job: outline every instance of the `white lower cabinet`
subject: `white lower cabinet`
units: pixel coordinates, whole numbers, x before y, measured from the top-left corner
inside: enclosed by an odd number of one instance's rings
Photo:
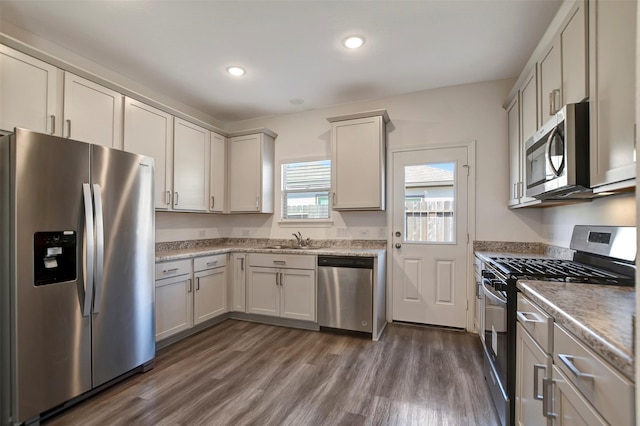
[[[551,364],[551,357],[547,355],[518,322],[517,326],[516,345],[516,423],[523,426],[528,425],[551,425],[551,418],[545,417],[544,394],[545,378],[549,375]]]
[[[191,260],[181,260],[183,261],[166,262],[156,264],[155,299],[156,341],[162,340],[177,333],[193,327],[193,302]]]
[[[246,281],[246,312],[249,313],[316,322],[316,278],[315,269],[316,257],[305,255],[288,255],[250,254],[248,274]]]
[[[560,371],[555,365],[553,371],[554,395],[553,393],[555,425],[606,425],[608,424],[597,412],[594,408],[580,393]]]
[[[227,312],[227,292],[226,254],[222,254],[161,263],[156,264],[156,280],[155,284],[156,310],[156,341],[162,340]]]
[[[231,255],[232,271],[232,278],[230,281],[230,290],[229,305],[231,311],[240,312],[245,312],[246,310],[245,304],[246,296],[246,254],[242,253],[234,253]]]
[[[227,312],[227,282],[226,263],[218,256],[210,256],[206,258],[201,258],[194,260],[194,284],[195,288],[194,293],[194,326],[223,314]],[[199,260],[204,260],[204,267],[209,269],[198,270],[196,266]]]

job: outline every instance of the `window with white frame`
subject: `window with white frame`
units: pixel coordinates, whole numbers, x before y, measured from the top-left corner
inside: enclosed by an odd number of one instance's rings
[[[331,182],[331,160],[319,160],[314,161],[283,163],[281,168],[282,184],[281,190],[282,196],[282,220],[313,220],[329,218],[329,197]]]

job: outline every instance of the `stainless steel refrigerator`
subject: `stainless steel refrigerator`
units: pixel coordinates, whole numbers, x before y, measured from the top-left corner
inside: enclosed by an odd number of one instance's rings
[[[0,375],[2,390],[2,424],[22,424],[40,420],[42,414],[133,370],[148,368],[155,355],[154,322],[154,254],[153,159],[122,151],[19,129],[13,134],[0,138],[0,286],[2,361]]]

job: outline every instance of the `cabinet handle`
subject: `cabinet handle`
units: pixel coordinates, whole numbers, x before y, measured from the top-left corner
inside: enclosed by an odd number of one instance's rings
[[[174,206],[177,206],[179,201],[179,194],[176,190],[174,193]]]
[[[534,313],[517,311],[517,318],[520,322],[524,324],[527,323],[533,323],[544,322],[537,318],[537,317]],[[530,319],[526,317],[528,316],[526,315],[534,317],[534,319]]]
[[[533,397],[535,400],[539,400],[544,401],[544,390],[542,395],[539,394],[539,389],[538,385],[539,381],[539,371],[543,369],[546,373],[546,366],[541,364],[534,364],[533,369]],[[544,388],[544,383],[543,386]]]
[[[69,119],[66,120],[68,130],[67,137],[67,138],[71,138],[71,120]]]
[[[177,268],[166,269],[161,272],[165,273],[168,273],[175,272],[179,270],[179,268],[175,267]]]
[[[335,207],[337,198],[335,191],[334,193],[333,191],[332,196],[332,203],[333,207]]]
[[[211,207],[209,208],[213,209],[215,204],[215,196],[211,196]]]
[[[575,365],[573,361],[574,357],[570,355],[566,354],[558,354],[558,358],[568,367],[571,372],[576,378],[589,381],[593,383],[594,379],[594,376],[586,373],[581,372]]]
[[[286,263],[286,261],[284,260],[273,260],[273,263],[276,264],[281,265],[285,265]]]
[[[220,262],[218,261],[210,261],[212,262],[207,262],[206,265],[209,266],[213,266],[218,264]]]
[[[283,274],[281,271],[280,276],[280,286],[283,286]]]
[[[276,278],[276,286],[279,286],[280,285],[279,280],[279,273],[276,273],[275,280]]]
[[[549,94],[549,115],[553,115],[557,113],[558,111],[557,105],[556,102],[556,94],[559,95],[561,90],[557,89],[553,89]]]
[[[518,197],[516,198],[523,198],[525,195],[524,187],[524,183],[522,182],[518,182],[517,185],[517,193]]]
[[[196,291],[199,291],[200,289],[200,277],[197,277],[196,280]]]
[[[512,195],[514,199],[515,199],[519,198],[517,196],[517,183],[514,183],[513,186],[512,191]]]
[[[260,196],[256,196],[256,209],[259,210],[260,198]]]
[[[55,133],[55,115],[50,115],[51,133],[49,134],[54,135]]]
[[[244,271],[244,257],[242,258],[240,258],[240,270],[243,271]]]
[[[555,418],[556,414],[551,411],[549,407],[549,402],[552,401],[550,389],[553,384],[553,379],[543,378],[543,393],[542,404],[543,416],[549,418]]]
[[[192,279],[188,279],[188,293],[191,293],[193,289],[192,283]]]
[[[171,193],[170,191],[166,191],[165,196],[165,203],[166,205],[170,205],[170,199]]]

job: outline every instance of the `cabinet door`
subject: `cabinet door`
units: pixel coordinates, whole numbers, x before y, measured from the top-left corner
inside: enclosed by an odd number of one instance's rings
[[[316,296],[315,271],[309,270],[283,269],[280,276],[281,288],[281,317],[309,321],[316,321]]]
[[[635,178],[635,90],[635,46],[636,12],[637,2],[632,0],[622,1],[593,1],[589,3],[590,71],[590,149],[591,169],[590,182],[592,187],[614,183]]]
[[[596,425],[606,425],[608,424],[597,412],[594,408],[567,379],[560,371],[557,367],[553,366],[553,395],[553,412],[555,416],[554,424],[562,426],[585,425],[593,426]]]
[[[170,205],[171,186],[171,153],[173,142],[173,116],[136,100],[126,97],[124,111],[124,136],[123,147],[125,151],[148,156],[155,159],[155,189],[154,193],[156,209],[168,209]]]
[[[260,186],[262,172],[261,167],[260,135],[250,135],[231,138],[229,146],[230,151],[229,178],[229,210],[232,212],[259,212],[261,191]]]
[[[222,267],[194,273],[195,286],[194,299],[194,325],[196,325],[220,315],[226,312],[226,288],[227,284],[226,267]]]
[[[539,125],[543,125],[562,107],[561,84],[562,80],[561,71],[561,53],[560,42],[557,37],[541,59],[539,65],[539,84],[540,92],[539,97],[540,115]]]
[[[381,116],[365,118],[341,121],[332,123],[332,181],[333,197],[332,204],[334,209],[357,210],[385,210],[384,191],[384,174],[385,142],[384,121]]]
[[[233,271],[232,288],[232,293],[231,310],[238,312],[245,312],[245,295],[246,261],[246,255],[242,253],[234,253],[232,256]]]
[[[192,281],[189,274],[180,276],[156,281],[155,286],[155,304],[156,326],[156,342],[179,332],[193,327],[193,300]]]
[[[15,127],[20,127],[41,133],[58,134],[55,124],[57,112],[56,102],[57,96],[57,68],[53,66],[0,44],[0,129],[11,133]]]
[[[585,2],[578,1],[570,13],[567,22],[560,34],[562,71],[562,94],[563,100],[562,104],[575,103],[579,103],[588,97],[589,89],[587,75],[588,66],[587,43],[587,15],[585,12],[586,6]]]
[[[519,94],[518,92],[507,110],[508,118],[509,157],[510,176],[509,185],[509,200],[508,205],[513,206],[519,204],[521,179],[521,153],[520,124],[520,111]]]
[[[550,376],[550,359],[518,322],[516,341],[516,399],[515,403],[516,415],[516,424],[521,425],[551,425],[551,420],[543,415],[543,379]]]
[[[122,110],[123,96],[119,93],[68,72],[65,72],[64,83],[64,128],[62,132],[64,137],[118,149],[122,149]]]
[[[210,134],[208,130],[179,118],[175,118],[174,125],[174,147],[173,210],[207,211],[209,196],[209,166]]]
[[[246,312],[249,313],[273,316],[279,316],[280,308],[280,293],[279,286],[280,278],[278,269],[255,267],[250,267],[247,279],[247,291]]]
[[[537,76],[536,68],[534,68],[526,79],[521,89],[521,123],[522,139],[523,145],[530,138],[533,136],[539,125],[538,115],[537,84],[536,80]]]
[[[211,145],[210,168],[210,190],[209,211],[221,213],[225,211],[226,181],[226,139],[221,135],[211,132]]]

